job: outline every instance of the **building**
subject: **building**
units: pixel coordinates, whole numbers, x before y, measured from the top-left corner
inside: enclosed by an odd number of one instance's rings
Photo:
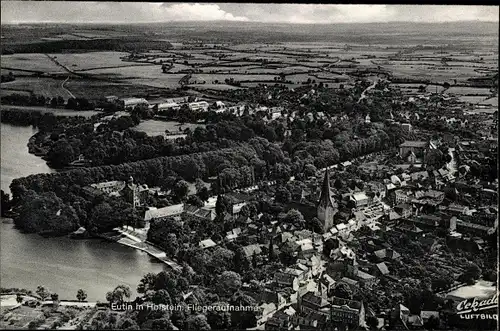
[[[266,321],[265,330],[292,330],[293,328],[292,318],[296,313],[292,306],[286,309],[280,310],[276,312],[273,316]]]
[[[178,110],[181,108],[179,104],[174,102],[163,102],[158,104],[157,105],[157,110],[159,111],[174,110]]]
[[[359,327],[363,327],[365,324],[365,310],[364,305],[362,301],[349,300],[341,298],[333,297],[331,301],[332,301],[330,313],[330,318],[333,324],[340,324],[345,325],[356,328]]]
[[[92,184],[89,186],[100,191],[105,194],[109,194],[116,193],[120,192],[125,186],[127,184],[123,181],[107,181],[109,182],[104,182],[100,183]]]
[[[138,185],[134,183],[133,177],[130,177],[125,186],[120,192],[124,199],[128,202],[132,204],[134,208],[139,206],[141,203],[141,196],[140,194],[143,189],[143,187],[139,186]]]
[[[413,153],[418,158],[424,159],[429,144],[427,142],[423,141],[406,141],[400,145],[399,148],[399,153],[401,157],[406,158],[409,154]]]
[[[184,211],[184,204],[175,204],[177,205],[173,205],[161,208],[152,208],[148,209],[145,213],[144,220],[149,223],[152,219],[163,219],[174,216],[182,214]]]
[[[143,98],[132,97],[130,98],[122,98],[118,100],[118,104],[124,109],[127,110],[131,110],[135,107],[139,105],[145,105],[149,107],[149,104],[147,100]]]
[[[204,112],[208,111],[209,107],[209,106],[208,102],[204,101],[201,101],[197,102],[192,102],[188,104],[189,109],[192,111],[204,111]]]
[[[351,197],[351,198],[354,202],[356,206],[356,208],[361,208],[367,206],[368,206],[370,198],[369,200],[369,198],[366,194],[365,192],[357,192],[359,193],[354,193]]]
[[[317,208],[317,215],[318,219],[322,222],[324,232],[327,232],[334,224],[334,218],[338,210],[338,205],[334,200],[331,195],[329,178],[328,169],[326,169],[322,188],[319,202]]]

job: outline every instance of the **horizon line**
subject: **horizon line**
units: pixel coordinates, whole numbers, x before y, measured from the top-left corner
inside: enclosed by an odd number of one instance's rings
[[[390,21],[380,22],[376,21],[370,22],[333,22],[329,23],[321,22],[316,23],[306,22],[272,22],[258,21],[236,20],[181,20],[177,21],[155,21],[133,22],[108,22],[104,21],[92,22],[72,22],[44,21],[2,22],[1,21],[0,25],[25,25],[29,24],[33,25],[40,24],[81,25],[93,25],[97,24],[114,25],[126,25],[149,24],[189,23],[236,23],[240,24],[244,23],[249,24],[265,24],[288,25],[337,25],[341,24],[344,25],[367,24],[410,24],[414,25],[423,24],[445,24],[468,23],[494,23],[499,24],[499,21],[489,20],[468,20],[446,21],[436,21],[432,22],[418,21]]]

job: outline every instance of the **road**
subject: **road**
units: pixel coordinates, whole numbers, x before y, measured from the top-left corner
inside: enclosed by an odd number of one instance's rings
[[[70,79],[69,75],[61,84],[61,89],[65,90],[71,97],[71,98],[75,98],[75,97],[68,89],[64,87],[64,84]]]
[[[359,102],[366,97],[366,92],[374,88],[377,84],[379,80],[377,78],[373,83],[373,84],[368,87],[362,92],[361,96],[357,102],[357,103],[361,103]]]

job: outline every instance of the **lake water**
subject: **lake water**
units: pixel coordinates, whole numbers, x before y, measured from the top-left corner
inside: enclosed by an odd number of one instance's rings
[[[153,260],[147,254],[122,245],[97,239],[81,240],[73,240],[65,237],[55,238],[46,238],[33,234],[24,234],[15,229],[11,220],[2,219],[0,226],[0,286],[24,288],[35,290],[38,285],[42,285],[54,292],[58,293],[61,299],[74,299],[78,289],[83,288],[88,294],[88,301],[105,301],[105,293],[121,283],[130,286],[134,294],[138,283],[144,274],[151,272],[159,272],[164,269],[164,265]],[[17,127],[1,123],[1,189],[8,192],[8,188],[12,179],[32,174],[52,171],[42,159],[28,153],[27,141],[36,131],[29,127]]]

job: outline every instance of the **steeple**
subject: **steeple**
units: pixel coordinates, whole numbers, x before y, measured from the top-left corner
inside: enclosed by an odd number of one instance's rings
[[[320,199],[317,208],[317,216],[319,220],[323,223],[323,231],[328,231],[334,224],[334,217],[338,210],[338,207],[334,200],[332,199],[330,189],[330,185],[328,169],[325,170],[325,175],[321,191]]]
[[[319,205],[320,206],[324,208],[330,206],[334,207],[336,205],[331,197],[330,184],[328,169],[327,167],[326,169],[321,192],[320,196]]]

